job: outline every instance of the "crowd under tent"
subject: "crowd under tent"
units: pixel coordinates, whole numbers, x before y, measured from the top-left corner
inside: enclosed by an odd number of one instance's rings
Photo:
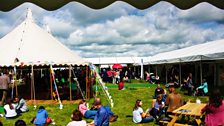
[[[132,71],[135,71],[140,78],[142,79],[144,78],[143,63],[147,58],[148,57],[99,57],[97,58],[85,58],[85,60],[90,62],[95,65],[98,66],[99,72],[101,68],[102,69],[106,69],[104,68],[111,69],[112,69],[112,65],[115,64],[120,64],[126,68],[124,69],[132,68]]]
[[[56,72],[55,68],[57,68],[64,72],[66,71],[66,75],[68,80],[69,86],[69,96],[71,101],[74,94],[71,90],[72,83],[74,75],[72,73],[73,70],[77,70],[82,71],[84,82],[80,84],[83,86],[87,99],[91,96],[90,87],[90,70],[88,66],[90,64],[77,55],[72,51],[56,39],[48,32],[43,29],[36,24],[32,17],[32,13],[29,8],[26,19],[12,31],[0,39],[0,70],[9,69],[15,72],[18,76],[19,74],[27,77],[26,82],[27,80],[26,86],[22,89],[31,92],[25,95],[29,95],[31,100],[41,94],[37,88],[44,88],[49,87],[50,89],[49,96],[50,94],[50,99],[53,99],[54,78]],[[49,78],[43,81],[47,82],[43,87],[39,84],[43,84],[40,79],[43,77]],[[24,92],[19,90],[16,94],[17,95]]]
[[[166,78],[164,79],[167,83],[169,79],[169,69],[175,66],[178,70],[179,76],[178,74],[180,81],[188,75],[185,74],[190,72],[194,75],[195,81],[195,83],[201,84],[203,78],[207,78],[207,81],[209,81],[209,86],[212,87],[224,87],[224,39],[220,40],[219,40],[208,42],[203,44],[199,44],[194,46],[184,48],[168,52],[162,53],[160,53],[149,58],[148,64],[155,67],[154,73],[155,71],[158,75],[159,73],[164,73]],[[164,70],[166,71],[161,72],[161,70],[157,70],[162,68],[166,69]],[[188,70],[191,69],[190,71]]]

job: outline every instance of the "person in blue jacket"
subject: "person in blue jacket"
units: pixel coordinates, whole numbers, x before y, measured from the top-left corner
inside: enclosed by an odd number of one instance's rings
[[[46,123],[47,117],[48,119],[48,114],[44,107],[42,106],[40,106],[36,114],[36,119],[34,120],[34,124],[37,126],[46,126],[47,124]]]
[[[209,94],[208,93],[208,85],[205,78],[204,80],[203,78],[202,83],[202,85],[197,88],[196,87],[196,91],[197,95],[202,96]]]

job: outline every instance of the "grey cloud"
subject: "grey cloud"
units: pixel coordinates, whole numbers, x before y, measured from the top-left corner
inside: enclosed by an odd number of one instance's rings
[[[84,26],[86,26],[90,24],[97,23],[102,23],[108,20],[113,20],[123,15],[128,15],[128,10],[127,5],[119,3],[116,2],[116,3],[112,5],[102,9],[98,10],[91,9],[81,4],[73,4],[65,5],[67,6],[63,8],[65,8],[69,11],[75,20],[77,20],[78,24]]]

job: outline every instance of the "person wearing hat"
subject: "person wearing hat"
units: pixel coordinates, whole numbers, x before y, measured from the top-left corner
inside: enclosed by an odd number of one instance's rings
[[[168,108],[166,112],[166,117],[168,117],[168,115],[171,115],[173,110],[174,110],[182,106],[183,104],[182,98],[180,94],[177,92],[176,91],[174,87],[174,85],[175,84],[171,83],[169,85],[169,89],[170,95],[169,93],[166,99],[166,105],[168,105]]]

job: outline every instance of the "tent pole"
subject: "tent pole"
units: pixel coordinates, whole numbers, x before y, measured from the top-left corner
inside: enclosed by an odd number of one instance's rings
[[[49,69],[50,71],[50,90],[51,96],[51,100],[53,100],[53,91],[52,82],[52,78],[51,74],[52,74],[51,68]],[[51,66],[51,65],[50,64],[50,66]]]
[[[202,57],[201,55],[200,66],[200,82],[202,85],[202,81],[203,77],[202,79],[203,76],[202,73],[203,75],[202,71],[203,73],[202,68]]]
[[[32,75],[30,77],[31,82],[30,80],[31,90],[31,100],[33,100],[33,88],[32,79]],[[31,74],[34,74],[32,72],[32,65],[31,67]],[[29,74],[30,74],[30,73],[29,72]]]
[[[155,65],[156,69],[156,77],[157,75],[157,64]]]
[[[87,99],[91,97],[88,96],[90,96],[89,91],[90,93],[89,89],[90,91],[89,84],[89,79],[88,74],[89,76],[88,70],[88,66],[86,66],[86,97]]]
[[[166,76],[166,85],[168,81],[167,76],[167,65],[165,64]]]
[[[71,65],[69,65],[69,82],[70,94],[70,101],[72,101],[72,95],[71,84],[72,86],[71,77]]]
[[[34,77],[34,72],[33,65],[30,67],[32,67],[31,71],[32,69],[32,77],[31,75],[32,79],[31,82],[32,80],[32,85],[33,89],[31,90],[33,90],[33,94],[34,106],[36,106],[36,101],[35,94],[35,90]]]
[[[181,72],[181,60],[179,63],[179,83],[181,86],[181,78],[182,80],[181,74],[182,70]]]
[[[212,86],[216,85],[216,81],[217,71],[217,66],[216,68],[217,64],[215,63],[214,63],[214,85]]]
[[[144,72],[143,63],[143,59],[141,59],[141,69],[140,70],[141,74],[140,72],[141,78],[142,81],[144,78],[144,74],[143,70]]]

